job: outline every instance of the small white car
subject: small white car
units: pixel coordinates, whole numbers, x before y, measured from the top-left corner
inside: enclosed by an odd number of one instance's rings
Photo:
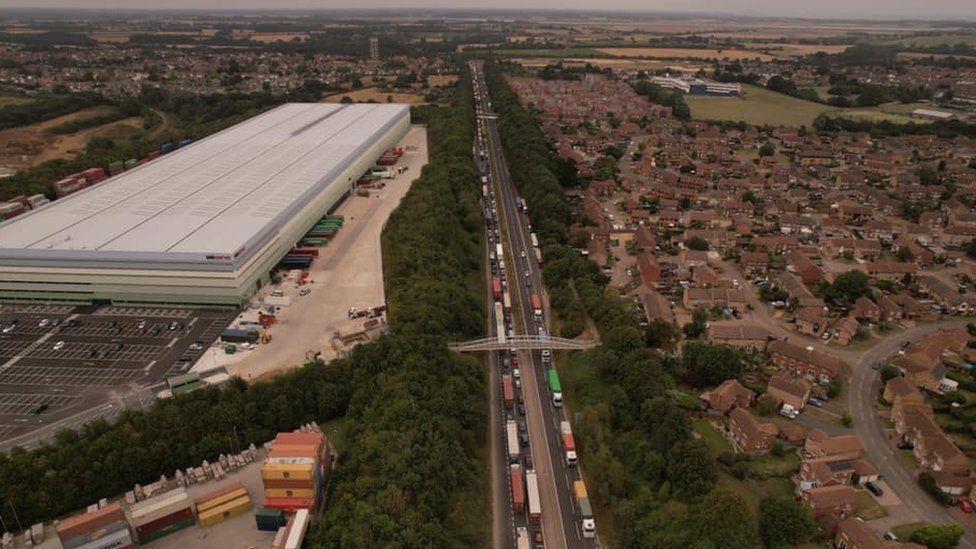
[[[57,341],[53,347],[53,350],[57,351],[62,349],[65,345],[65,341]]]
[[[308,295],[311,291],[311,289],[307,287],[303,287],[300,291],[299,294],[302,296]]]
[[[49,323],[50,322],[46,317],[39,322],[38,326],[42,328],[46,327]]]

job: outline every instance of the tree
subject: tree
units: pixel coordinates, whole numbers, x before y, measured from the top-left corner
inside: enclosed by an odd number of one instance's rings
[[[852,414],[848,411],[844,411],[841,417],[840,421],[842,425],[848,428],[852,427],[853,419]]]
[[[760,147],[759,152],[759,157],[769,157],[774,155],[776,151],[775,146],[771,142],[767,141]]]
[[[848,305],[853,304],[858,298],[870,295],[871,289],[869,282],[869,278],[867,274],[858,270],[850,270],[836,278],[833,284],[827,287],[824,293],[825,297],[830,300]]]
[[[900,262],[909,262],[913,260],[914,256],[908,248],[904,246],[900,246],[897,251],[896,256]]]
[[[964,250],[969,258],[976,258],[976,238],[975,238],[969,242],[964,246]]]
[[[921,488],[926,492],[934,499],[938,502],[944,505],[949,505],[953,503],[953,498],[942,491],[934,477],[929,471],[924,471],[918,474],[917,481]]]
[[[828,398],[835,398],[840,395],[842,388],[840,380],[835,378],[836,379],[831,380],[827,387],[826,391]]]
[[[817,525],[807,507],[802,505],[792,498],[782,497],[766,497],[761,501],[759,512],[759,528],[762,539],[768,547],[773,548],[794,546],[806,542],[817,530]]]
[[[682,361],[686,373],[685,378],[687,382],[695,386],[716,385],[726,380],[738,378],[743,372],[745,368],[746,358],[742,350],[725,345],[715,345],[699,342],[687,342],[684,347],[682,355]]]
[[[675,494],[684,501],[696,500],[711,490],[716,480],[715,463],[710,454],[706,443],[701,440],[689,440],[674,445],[669,454],[669,461],[666,474]]]
[[[693,313],[692,321],[683,327],[683,331],[688,338],[698,338],[703,336],[707,332],[708,312],[704,307],[697,307]]]
[[[710,247],[708,242],[702,238],[697,236],[694,236],[686,241],[685,244],[689,249],[699,251],[708,251]]]
[[[776,413],[779,403],[775,397],[767,393],[764,393],[758,397],[756,401],[757,412],[763,416],[770,416]]]
[[[648,346],[654,348],[666,350],[672,349],[680,337],[680,331],[674,323],[668,322],[660,318],[654,318],[649,323],[645,330],[645,339]]]
[[[695,524],[699,525],[699,530],[703,540],[707,541],[716,549],[738,549],[754,547],[758,544],[759,540],[755,525],[755,519],[750,513],[742,497],[728,490],[720,489],[710,493],[695,509]]]
[[[926,546],[929,549],[951,549],[957,546],[960,539],[964,533],[964,529],[957,524],[949,524],[947,525],[928,525],[914,532],[910,537],[910,541]]]
[[[683,411],[668,398],[661,396],[644,402],[641,408],[641,423],[651,449],[662,455],[666,455],[675,445],[690,438],[691,426]]]
[[[887,384],[887,382],[894,378],[902,376],[902,371],[897,367],[891,364],[885,364],[881,367],[880,374],[881,380],[883,384]]]

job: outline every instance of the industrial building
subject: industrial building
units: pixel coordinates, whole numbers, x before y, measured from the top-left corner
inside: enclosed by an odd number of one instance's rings
[[[668,75],[666,76],[658,76],[652,78],[652,83],[656,84],[665,88],[677,90],[685,94],[692,95],[707,95],[736,96],[741,94],[741,84],[737,83],[724,83],[684,76],[674,77]]]
[[[241,305],[269,278],[269,273],[297,241],[326,213],[332,210],[385,151],[399,143],[411,124],[407,105],[379,104],[286,104],[86,189],[0,224],[0,299],[165,304]]]

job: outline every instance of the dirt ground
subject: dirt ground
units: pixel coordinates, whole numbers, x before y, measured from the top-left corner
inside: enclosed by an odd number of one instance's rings
[[[688,48],[674,48],[611,47],[607,48],[597,48],[598,51],[617,56],[628,57],[669,58],[680,59],[685,58],[708,59],[721,59],[742,60],[759,58],[764,61],[773,60],[774,56],[755,51],[731,49],[727,50]]]
[[[35,166],[50,160],[72,158],[85,147],[89,139],[96,137],[120,138],[138,135],[142,130],[142,120],[138,117],[128,118],[93,128],[88,128],[71,134],[59,135],[49,134],[47,130],[69,122],[105,115],[113,111],[111,106],[90,108],[35,124],[0,131],[0,166],[16,169],[23,169]]]
[[[345,217],[344,225],[331,242],[322,248],[310,271],[310,293],[302,297],[292,282],[285,280],[280,285],[264,287],[254,299],[255,304],[274,290],[282,290],[292,301],[278,312],[278,323],[268,329],[273,341],[227,356],[219,345],[208,349],[194,367],[192,371],[203,371],[224,366],[231,375],[239,375],[247,381],[264,380],[301,365],[309,353],[320,352],[326,361],[338,356],[331,344],[336,331],[346,335],[363,329],[364,318],[349,320],[347,312],[351,306],[361,310],[385,304],[380,237],[383,226],[427,161],[426,129],[415,125],[400,144],[407,150],[397,166],[407,166],[406,171],[392,179],[383,180],[386,184],[383,189],[371,191],[371,197],[350,196],[335,213]],[[248,318],[257,314],[255,309],[241,313]]]

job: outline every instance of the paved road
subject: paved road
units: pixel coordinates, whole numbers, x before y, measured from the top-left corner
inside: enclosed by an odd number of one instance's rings
[[[866,453],[889,485],[908,508],[922,520],[936,524],[960,523],[953,518],[949,509],[936,503],[918,485],[914,477],[900,461],[897,452],[884,433],[884,425],[878,414],[875,404],[880,385],[880,375],[870,366],[895,354],[906,341],[916,342],[937,329],[965,326],[971,319],[954,318],[931,323],[920,324],[887,335],[867,349],[848,349],[829,346],[817,339],[800,335],[772,317],[769,306],[760,301],[750,285],[747,292],[748,299],[754,310],[749,316],[749,320],[760,324],[779,337],[786,336],[799,345],[810,346],[843,360],[852,367],[853,377],[846,393],[847,406],[853,417],[853,427]],[[747,279],[736,265],[722,261],[722,269],[748,286]],[[961,523],[968,530],[960,542],[959,547],[976,549],[976,534],[966,525]]]
[[[592,547],[595,542],[583,539],[579,527],[572,495],[572,482],[580,478],[578,469],[567,467],[564,459],[559,434],[559,422],[563,420],[565,409],[552,406],[545,375],[546,369],[539,352],[519,352],[520,366],[533,465],[538,475],[542,513],[542,529],[547,547]],[[491,181],[496,193],[500,218],[504,227],[504,235],[507,239],[506,260],[509,288],[513,295],[513,309],[518,313],[514,319],[516,332],[535,335],[540,326],[548,331],[547,322],[534,319],[530,295],[543,289],[541,271],[535,262],[527,218],[514,207],[516,193],[504,156],[496,122],[493,118],[485,118],[489,163],[491,167]],[[484,90],[483,74],[478,64],[472,71]],[[481,111],[491,113],[486,97],[482,96]]]

